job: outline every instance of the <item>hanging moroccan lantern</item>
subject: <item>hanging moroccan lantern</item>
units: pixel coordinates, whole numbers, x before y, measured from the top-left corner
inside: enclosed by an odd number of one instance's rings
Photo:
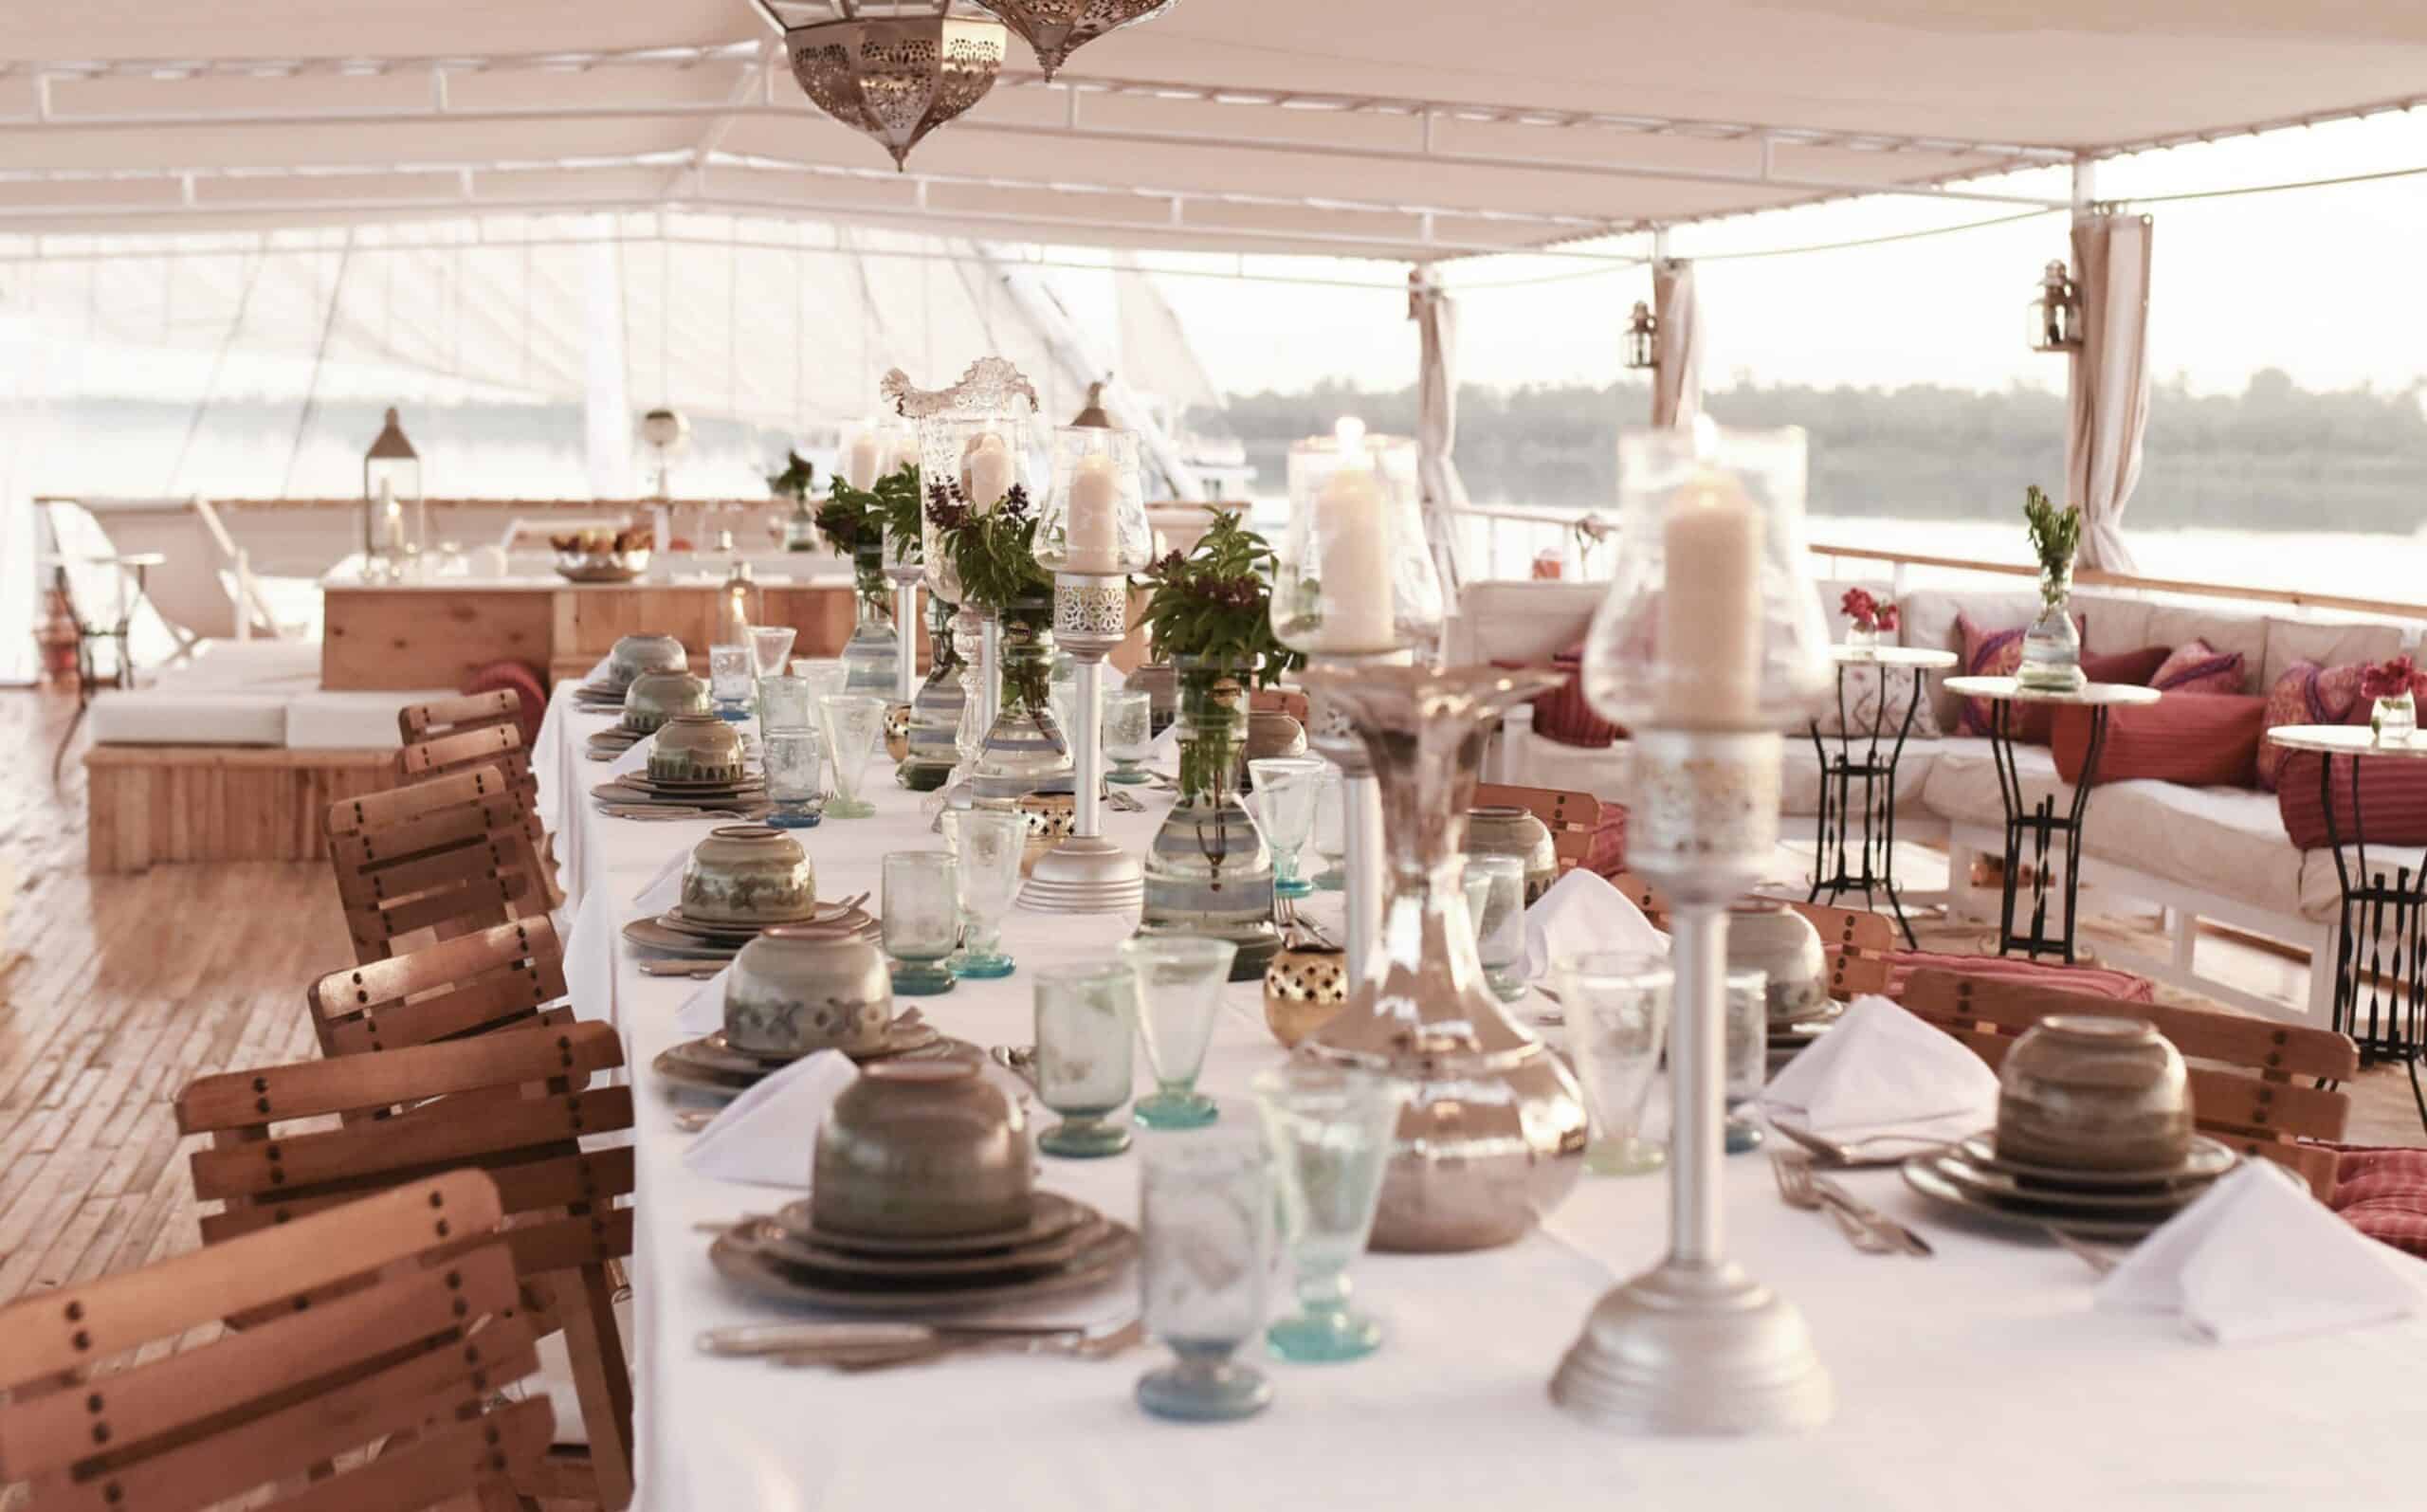
[[[975,0],[978,5],[997,17],[1030,43],[1045,76],[1049,82],[1068,56],[1080,46],[1123,26],[1154,18],[1171,9],[1177,0]]]
[[[965,113],[990,91],[1005,56],[1008,38],[997,21],[952,16],[940,11],[935,14],[850,17],[787,28],[784,38],[795,78],[813,103],[834,118],[878,140],[903,168],[910,150],[933,129]]]

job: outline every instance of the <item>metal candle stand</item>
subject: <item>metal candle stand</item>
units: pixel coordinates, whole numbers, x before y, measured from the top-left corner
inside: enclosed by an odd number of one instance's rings
[[[1724,1257],[1722,1214],[1726,905],[1760,881],[1776,850],[1782,744],[1779,733],[1637,730],[1629,843],[1631,866],[1661,885],[1671,905],[1674,989],[1670,1050],[1673,1100],[1670,1249],[1662,1263],[1602,1297],[1549,1384],[1556,1404],[1595,1426],[1624,1432],[1716,1434],[1787,1431],[1817,1427],[1832,1415],[1834,1392],[1797,1309]]]
[[[1125,638],[1128,593],[1124,575],[1057,573],[1054,594],[1054,639],[1076,662],[1076,730],[1069,733],[1074,744],[1074,832],[1037,861],[1019,899],[1022,906],[1035,911],[1068,913],[1135,913],[1142,903],[1143,871],[1141,859],[1101,835],[1103,763],[1101,735],[1102,678],[1104,660]]]
[[[923,564],[896,562],[885,568],[885,574],[893,586],[895,622],[899,646],[895,696],[895,702],[908,704],[915,701],[921,683],[918,672],[918,649],[921,626],[918,614],[918,592],[925,574]]]
[[[1380,933],[1387,885],[1384,871],[1383,808],[1380,790],[1365,744],[1338,702],[1309,690],[1309,747],[1334,762],[1342,771],[1342,891],[1345,915],[1344,964],[1348,982],[1360,982]],[[1353,675],[1362,667],[1413,665],[1413,651],[1399,650],[1365,654],[1320,653],[1310,661],[1309,668]]]

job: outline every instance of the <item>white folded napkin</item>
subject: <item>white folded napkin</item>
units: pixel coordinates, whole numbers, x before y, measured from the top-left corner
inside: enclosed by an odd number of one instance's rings
[[[694,1037],[715,1032],[723,1027],[722,1007],[730,965],[699,985],[678,1010],[675,1018],[676,1029]]]
[[[611,890],[595,886],[583,898],[564,940],[564,965],[570,1002],[578,1019],[614,1023],[614,975],[617,954],[614,938],[621,928]]]
[[[633,895],[632,903],[636,912],[652,917],[668,911],[680,902],[683,876],[691,853],[691,846],[685,843],[672,851],[648,884]]]
[[[2271,1160],[2253,1158],[2222,1179],[2139,1245],[2097,1287],[2094,1304],[2102,1310],[2178,1313],[2192,1335],[2224,1344],[2263,1341],[2390,1321],[2418,1313],[2426,1300],[2417,1264],[2361,1233],[2314,1198],[2303,1181]]]
[[[611,777],[619,777],[645,771],[649,752],[654,740],[654,733],[637,741],[611,760],[608,765],[608,772]]]
[[[812,1054],[769,1076],[741,1094],[706,1126],[684,1154],[684,1165],[695,1174],[729,1180],[802,1189],[809,1187],[817,1133],[835,1099],[859,1075],[856,1066],[839,1051],[826,1050]]]
[[[1773,1117],[1833,1139],[1858,1133],[1874,1136],[1910,1132],[1918,1141],[1943,1142],[1994,1124],[1999,1085],[1996,1074],[1969,1048],[1884,996],[1857,996],[1835,1026],[1788,1064],[1766,1087],[1760,1103]]]
[[[1592,952],[1641,953],[1666,956],[1670,938],[1651,925],[1640,909],[1602,877],[1578,866],[1566,872],[1524,914],[1527,976],[1541,978],[1557,958]]]

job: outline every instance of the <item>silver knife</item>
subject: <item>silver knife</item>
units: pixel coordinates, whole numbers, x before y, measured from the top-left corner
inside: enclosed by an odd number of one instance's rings
[[[1816,1191],[1879,1234],[1895,1242],[1915,1257],[1932,1257],[1933,1248],[1912,1230],[1856,1198],[1834,1179],[1816,1171],[1813,1178]]]

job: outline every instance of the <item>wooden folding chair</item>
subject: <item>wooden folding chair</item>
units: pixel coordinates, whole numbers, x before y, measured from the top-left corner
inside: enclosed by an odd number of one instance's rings
[[[1250,690],[1249,706],[1251,712],[1277,712],[1288,715],[1303,726],[1308,725],[1310,706],[1308,695],[1301,689],[1267,687]]]
[[[327,848],[358,963],[379,960],[426,943],[501,922],[543,916],[551,904],[538,850],[531,838],[529,800],[497,767],[487,767],[332,804],[325,820]]]
[[[543,1397],[489,1410],[495,1392],[538,1369],[531,1326],[520,1316],[513,1260],[497,1235],[502,1212],[495,1185],[479,1172],[456,1171],[159,1264],[28,1297],[0,1311],[0,1464],[9,1479],[30,1482],[30,1507],[119,1512],[173,1512],[236,1502],[291,1512],[396,1512],[437,1507],[508,1512],[521,1504],[510,1485],[535,1464],[551,1438],[551,1408]],[[183,1336],[248,1311],[260,1321],[196,1347],[176,1348]]]
[[[519,729],[521,705],[520,694],[510,687],[404,706],[398,713],[399,738],[408,746],[469,731],[502,726]]]
[[[2342,1139],[2349,1114],[2348,1094],[2313,1085],[2313,1080],[2342,1081],[2355,1074],[2359,1058],[2355,1042],[2340,1032],[2204,1010],[2130,1003],[2004,979],[1943,971],[1919,971],[1910,975],[1902,999],[1905,1008],[1964,1042],[1995,1068],[2018,1036],[2044,1017],[2057,1012],[2135,1017],[2151,1021],[2186,1059],[2196,1127],[2246,1154],[2274,1160],[2301,1175],[2323,1199],[2334,1183],[2335,1153],[2298,1141]]]
[[[1560,875],[1588,860],[1600,824],[1601,801],[1585,792],[1479,782],[1471,801],[1471,807],[1512,807],[1524,809],[1541,820],[1551,831]]]
[[[1845,1001],[1860,993],[1884,993],[1890,983],[1896,927],[1888,915],[1789,900],[1786,904],[1814,924],[1822,939],[1831,969],[1830,996]]]
[[[551,908],[563,902],[557,883],[552,843],[538,815],[538,780],[518,721],[520,696],[510,688],[407,707],[397,717],[404,742],[395,761],[399,782],[412,783],[494,766],[502,771],[512,787],[525,794],[530,810],[525,822],[534,845],[545,863]]]
[[[326,975],[309,988],[307,1000],[322,1055],[330,1057],[392,1049],[515,1029],[556,1026],[573,1022],[570,1007],[544,1008],[567,993],[562,946],[552,920],[542,917],[502,924],[417,950]]]
[[[524,1287],[524,1306],[541,1339],[562,1329],[566,1363],[553,1389],[570,1388],[578,1412],[559,1413],[560,1427],[578,1421],[588,1443],[554,1447],[535,1472],[517,1483],[527,1494],[622,1507],[631,1497],[632,1402],[609,1265],[632,1253],[632,1210],[616,1204],[634,1190],[630,1146],[584,1150],[580,1141],[632,1127],[630,1088],[588,1084],[593,1075],[623,1065],[621,1043],[609,1025],[580,1023],[204,1077],[187,1085],[175,1102],[180,1132],[211,1135],[212,1144],[191,1157],[195,1197],[224,1206],[200,1221],[203,1242],[210,1247],[436,1172],[470,1165],[488,1173],[509,1221],[503,1238]]]

